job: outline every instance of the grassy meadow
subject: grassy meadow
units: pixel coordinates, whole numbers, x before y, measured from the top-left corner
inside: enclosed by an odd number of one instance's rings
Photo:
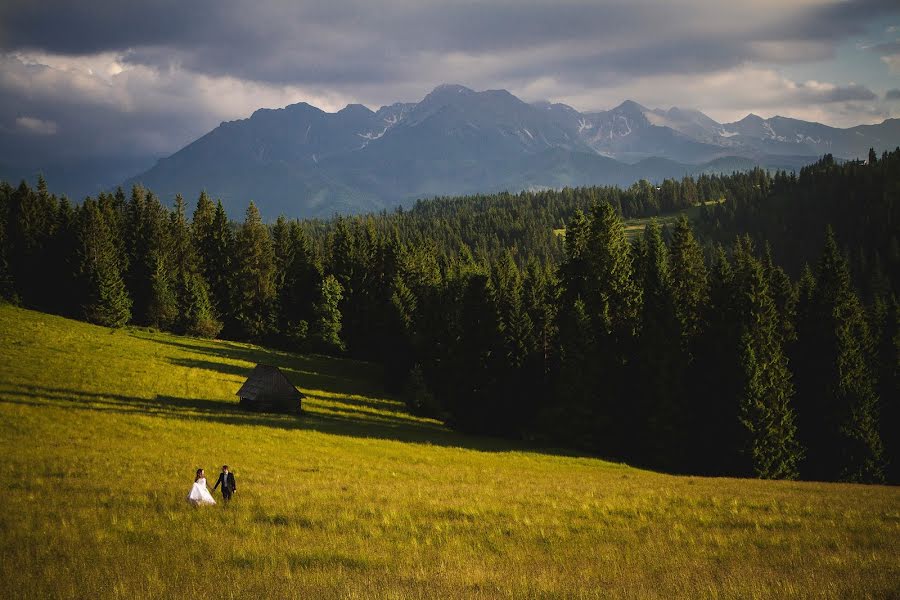
[[[633,241],[641,237],[647,225],[654,220],[658,222],[661,227],[667,226],[673,226],[681,216],[686,216],[690,221],[697,222],[700,218],[702,205],[698,204],[692,207],[651,217],[639,217],[624,219],[623,223],[626,237],[629,241]],[[554,228],[553,233],[558,236],[565,236],[566,228]],[[707,206],[712,206],[723,203],[724,199],[716,201],[714,200],[701,203]]]
[[[133,329],[111,330],[8,306],[0,306],[0,537],[2,596],[20,598],[533,598],[807,598],[900,597],[900,488],[670,476],[587,457],[535,450],[501,441],[461,436],[432,421],[408,416],[400,403],[382,393],[377,368],[364,363],[277,352],[245,344],[194,339]],[[234,394],[256,361],[278,365],[307,396],[303,416],[249,414],[238,410]],[[234,470],[239,488],[231,505],[193,508],[185,501],[196,467],[205,467],[211,486],[223,462]]]

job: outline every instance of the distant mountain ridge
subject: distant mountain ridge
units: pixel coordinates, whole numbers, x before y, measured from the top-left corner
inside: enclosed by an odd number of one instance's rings
[[[716,170],[716,165],[759,165],[771,168],[795,168],[827,153],[846,159],[866,156],[870,146],[880,151],[900,145],[900,119],[845,129],[780,117],[765,119],[752,115],[733,123],[719,123],[695,109],[649,109],[629,100],[608,111],[582,113],[567,105],[542,102],[528,104],[503,89],[477,92],[460,85],[440,85],[418,103],[396,103],[374,111],[356,103],[330,114],[306,103],[255,111],[249,118],[224,123],[125,184],[141,183],[167,199],[178,192],[191,197],[202,189],[223,200],[232,215],[237,216],[251,199],[256,201],[264,216],[270,219],[282,213],[292,217],[328,216],[337,212],[363,212],[395,207],[422,197],[574,185],[609,184],[627,185],[641,178],[654,180]]]

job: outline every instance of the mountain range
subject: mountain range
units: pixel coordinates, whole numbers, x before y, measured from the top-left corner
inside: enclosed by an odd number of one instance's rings
[[[421,197],[597,184],[628,185],[641,178],[653,181],[703,172],[728,172],[758,165],[768,168],[796,169],[827,153],[846,160],[866,156],[871,146],[879,152],[900,145],[900,118],[844,129],[783,117],[764,119],[752,114],[734,123],[719,123],[695,109],[649,109],[629,100],[608,111],[582,113],[565,104],[527,103],[504,90],[475,91],[460,85],[440,85],[418,103],[395,103],[375,111],[354,103],[332,114],[303,102],[278,109],[259,109],[248,118],[224,123],[141,174],[127,180],[124,184],[140,183],[167,199],[179,192],[190,198],[204,188],[213,197],[221,198],[232,216],[239,217],[249,200],[255,200],[267,220],[281,214],[304,217],[371,211],[405,205]]]

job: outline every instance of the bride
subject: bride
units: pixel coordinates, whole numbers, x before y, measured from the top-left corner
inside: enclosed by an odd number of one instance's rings
[[[212,505],[217,504],[207,488],[206,478],[204,470],[201,468],[196,471],[195,481],[187,499],[193,506],[206,505]]]

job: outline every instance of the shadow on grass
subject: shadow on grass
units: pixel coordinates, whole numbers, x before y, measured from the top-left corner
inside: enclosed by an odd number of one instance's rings
[[[139,414],[192,421],[204,421],[229,425],[269,427],[286,430],[315,431],[329,434],[362,438],[389,440],[492,452],[533,451],[562,456],[585,456],[563,450],[531,448],[522,443],[502,439],[470,436],[453,432],[437,424],[363,413],[339,408],[325,413],[304,411],[301,415],[286,415],[248,412],[240,409],[238,404],[224,401],[158,395],[154,398],[146,398],[31,385],[0,384],[0,401],[39,407],[50,405],[74,409],[129,415]]]
[[[452,431],[436,422],[417,420],[409,415],[400,401],[383,398],[381,366],[372,363],[314,355],[302,355],[227,341],[210,341],[145,334],[133,330],[130,335],[145,342],[168,346],[172,351],[163,359],[179,367],[201,369],[235,380],[235,392],[257,363],[269,364],[280,368],[293,384],[309,395],[302,415],[292,415],[249,412],[240,408],[237,401],[157,395],[151,398],[109,393],[90,392],[66,388],[0,382],[0,401],[37,406],[53,405],[73,409],[132,415],[137,414],[232,425],[268,427],[286,430],[316,431],[336,435],[407,442],[494,452],[531,451],[560,456],[593,456],[581,452],[539,447],[519,441],[468,435]]]
[[[192,340],[148,338],[140,337],[144,340],[170,346],[182,351],[205,356],[208,360],[185,357],[174,357],[169,359],[171,363],[181,366],[211,370],[222,374],[246,377],[255,364],[261,363],[279,367],[294,385],[300,388],[325,390],[329,393],[362,396],[368,396],[374,391],[381,392],[382,371],[379,365],[348,359],[338,359],[314,354],[300,355],[277,350],[254,347],[226,341],[205,342]],[[247,366],[234,363],[237,361],[251,364]]]

